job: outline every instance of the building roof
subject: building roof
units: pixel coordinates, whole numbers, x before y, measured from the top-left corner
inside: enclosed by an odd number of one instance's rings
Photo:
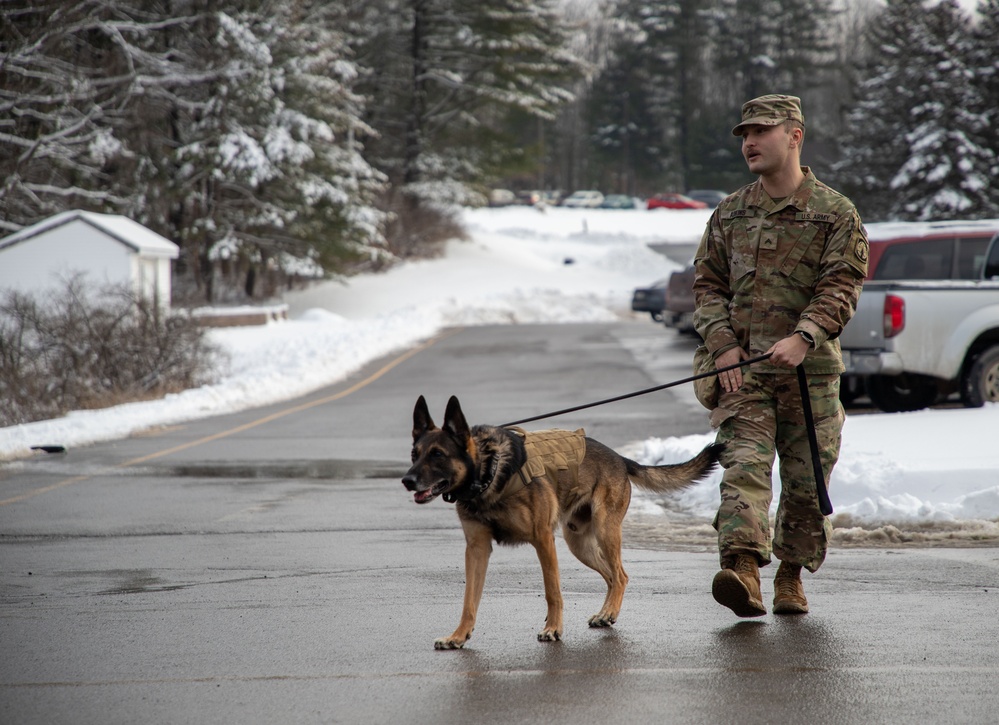
[[[28,240],[75,221],[81,221],[95,228],[143,256],[162,257],[173,259],[179,257],[179,247],[171,241],[142,225],[124,216],[97,213],[79,210],[69,210],[55,215],[0,239],[0,250]]]

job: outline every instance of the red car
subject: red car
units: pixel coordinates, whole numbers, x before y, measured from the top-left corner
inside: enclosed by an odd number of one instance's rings
[[[867,279],[882,280],[909,280],[918,279],[935,280],[980,279],[989,240],[999,229],[995,220],[972,221],[873,223],[866,225],[870,246]]]
[[[680,209],[703,209],[707,208],[707,204],[701,201],[698,201],[678,193],[663,193],[650,198],[647,203],[647,209],[651,210],[659,208]]]

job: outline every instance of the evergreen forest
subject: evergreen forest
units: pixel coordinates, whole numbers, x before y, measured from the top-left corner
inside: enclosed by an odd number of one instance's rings
[[[571,191],[590,188],[637,196],[698,188],[732,191],[751,180],[731,131],[744,101],[769,92],[800,95],[806,118],[805,161],[821,179],[854,198],[865,221],[999,218],[999,75],[999,0],[979,0],[974,12],[953,0],[24,0],[0,0],[0,237],[69,208],[127,215],[181,245],[174,286],[182,301],[210,303],[269,297],[297,280],[381,268],[403,258],[433,254],[441,240],[461,234],[453,210],[458,205],[484,205],[492,188]]]

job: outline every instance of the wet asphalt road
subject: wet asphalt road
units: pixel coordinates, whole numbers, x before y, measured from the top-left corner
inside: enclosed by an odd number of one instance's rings
[[[711,550],[625,539],[625,565],[631,579],[618,625],[610,630],[588,630],[585,620],[600,607],[604,585],[558,542],[567,617],[564,641],[545,645],[534,640],[545,613],[538,564],[530,548],[498,548],[493,555],[475,635],[463,651],[434,652],[431,641],[455,628],[463,589],[463,540],[453,511],[441,501],[417,507],[398,481],[407,466],[412,404],[425,393],[438,422],[448,395],[458,394],[471,421],[500,423],[685,377],[692,343],[645,321],[615,325],[477,328],[455,331],[406,359],[383,360],[342,384],[290,403],[155,431],[129,439],[0,466],[0,723],[65,723],[996,723],[999,715],[999,549],[835,549],[818,575],[805,578],[812,614],[740,621],[710,599],[716,556]],[[676,389],[530,426],[580,427],[615,447],[643,438],[704,432],[704,415],[687,389]]]

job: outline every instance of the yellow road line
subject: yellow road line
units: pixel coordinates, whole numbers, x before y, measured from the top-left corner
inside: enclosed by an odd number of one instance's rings
[[[291,415],[344,398],[374,382],[405,361],[428,348],[437,342],[458,332],[461,328],[456,328],[439,335],[395,358],[367,378],[340,392],[317,400],[284,409],[237,427],[150,454],[129,460],[87,475],[76,476],[0,501],[0,507],[24,501],[33,497],[78,483],[112,471],[140,464],[237,434]]]

